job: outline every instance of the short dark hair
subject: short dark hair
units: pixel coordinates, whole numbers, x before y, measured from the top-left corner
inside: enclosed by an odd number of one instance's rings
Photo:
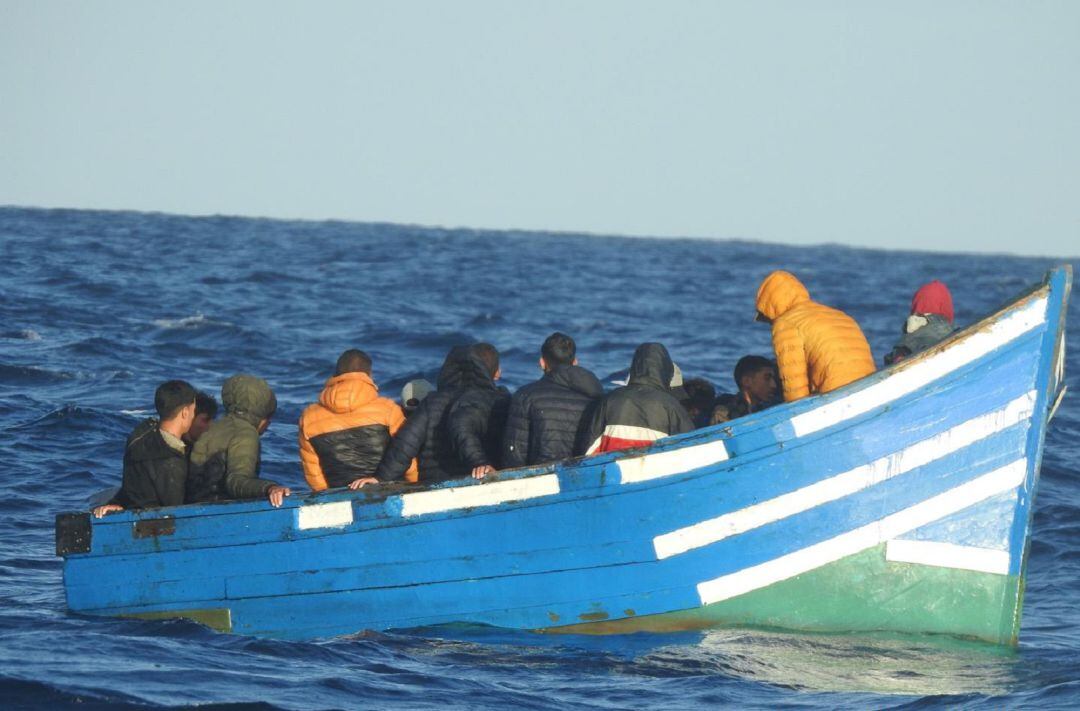
[[[572,337],[560,332],[555,332],[544,340],[541,350],[541,354],[548,366],[563,365],[571,365],[576,357],[576,344]]]
[[[741,389],[741,382],[744,377],[754,374],[762,370],[774,368],[774,365],[772,361],[764,357],[756,355],[747,355],[740,359],[735,367],[734,374],[735,383],[737,388]]]
[[[361,372],[370,375],[372,367],[372,361],[370,357],[366,352],[356,349],[350,349],[343,352],[339,357],[336,364],[335,376],[353,372]]]
[[[707,380],[703,378],[692,378],[684,381],[683,387],[687,395],[684,403],[687,407],[692,406],[696,407],[701,410],[707,410],[712,406],[716,397],[716,392],[714,386]]]
[[[195,396],[195,403],[196,407],[195,412],[196,416],[206,414],[212,419],[216,417],[218,410],[218,404],[216,400],[213,396],[199,390]]]
[[[161,420],[169,420],[176,416],[180,409],[193,403],[196,397],[196,392],[193,386],[183,380],[170,380],[159,385],[155,392],[155,408]]]
[[[473,344],[472,349],[473,353],[479,357],[486,367],[490,375],[494,377],[495,373],[499,370],[499,352],[492,344],[484,342]]]

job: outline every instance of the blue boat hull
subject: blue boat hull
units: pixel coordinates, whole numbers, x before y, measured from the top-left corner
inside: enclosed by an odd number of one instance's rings
[[[189,617],[235,633],[295,639],[337,636],[361,631],[465,623],[533,630],[609,633],[747,623],[828,631],[875,629],[942,632],[1015,644],[1019,623],[1031,515],[1047,421],[1062,386],[1064,316],[1072,274],[1063,267],[1037,289],[925,354],[828,395],[791,403],[734,422],[659,441],[651,448],[571,460],[551,466],[503,472],[495,482],[459,481],[428,489],[403,485],[291,498],[280,510],[261,502],[236,502],[117,514],[100,520],[64,519],[86,527],[86,542],[62,545],[68,607],[80,613],[120,616]]]

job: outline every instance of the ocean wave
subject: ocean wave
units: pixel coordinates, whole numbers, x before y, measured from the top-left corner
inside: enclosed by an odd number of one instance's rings
[[[39,332],[32,329],[23,329],[19,330],[11,330],[0,333],[0,338],[5,338],[13,340],[23,340],[33,342],[41,341],[42,337]]]
[[[36,366],[14,365],[0,363],[0,384],[15,386],[42,385],[57,383],[70,380],[77,376],[72,373],[52,370]]]
[[[230,328],[234,327],[234,324],[224,321],[215,320],[208,318],[203,313],[197,313],[193,315],[176,318],[167,318],[155,319],[152,323],[159,328],[167,330],[178,330],[197,329],[206,326],[218,326]]]

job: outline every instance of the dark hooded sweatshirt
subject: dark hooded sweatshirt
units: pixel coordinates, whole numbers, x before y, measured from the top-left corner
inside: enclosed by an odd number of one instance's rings
[[[212,423],[210,427],[197,441],[191,453],[187,491],[187,500],[190,504],[226,499],[251,499],[263,497],[276,482],[259,478],[261,448],[258,425],[261,420],[272,416],[276,409],[276,398],[266,382],[260,378],[243,374],[230,377],[223,385],[221,395],[226,415]]]
[[[401,480],[414,457],[418,459],[419,481],[429,483],[468,476],[469,470],[455,453],[448,425],[450,409],[460,396],[471,387],[492,388],[491,378],[481,360],[473,355],[467,346],[456,346],[447,355],[438,378],[436,391],[429,394],[409,417],[387,449],[375,473],[376,478],[382,481]]]
[[[671,435],[693,431],[694,425],[686,410],[670,391],[670,382],[674,372],[673,363],[665,347],[658,343],[646,343],[638,347],[633,358],[628,385],[614,390],[602,399],[596,409],[579,449],[588,454],[645,446],[658,439]]]
[[[185,484],[188,468],[185,448],[169,444],[159,428],[159,421],[153,417],[140,423],[127,440],[123,462],[122,487],[113,502],[126,508],[139,509],[182,505],[185,500]]]
[[[564,459],[573,456],[576,443],[583,438],[583,429],[587,425],[591,407],[603,394],[602,386],[596,377],[586,369],[572,365],[560,365],[548,371],[538,380],[519,389],[513,396],[508,414],[503,445],[503,466],[508,468],[540,464]]]

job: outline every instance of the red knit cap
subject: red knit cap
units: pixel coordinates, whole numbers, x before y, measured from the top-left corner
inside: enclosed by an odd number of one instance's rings
[[[912,299],[911,314],[937,314],[947,319],[951,325],[954,320],[954,315],[952,297],[946,285],[938,280],[934,280],[919,288]]]

